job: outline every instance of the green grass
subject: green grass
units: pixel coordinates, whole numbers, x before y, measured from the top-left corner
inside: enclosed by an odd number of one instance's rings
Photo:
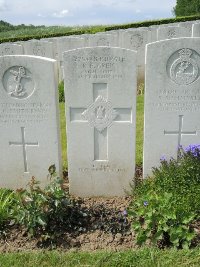
[[[0,267],[19,267],[23,266],[30,267],[35,267],[39,266],[42,267],[46,266],[51,267],[51,266],[56,267],[79,267],[83,266],[92,267],[103,267],[101,266],[110,267],[191,267],[200,266],[200,249],[198,248],[191,250],[160,250],[156,249],[144,248],[145,249],[131,250],[119,252],[95,252],[91,253],[87,252],[81,252],[61,253],[56,251],[48,252],[36,252],[32,253],[28,252],[22,253],[18,253],[0,254]]]
[[[60,120],[61,136],[61,141],[62,153],[62,157],[63,167],[64,169],[67,168],[68,164],[67,163],[67,148],[66,131],[66,127],[65,110],[65,103],[61,102],[63,103],[60,103]]]
[[[143,136],[143,121],[144,115],[143,117],[144,101],[144,97],[142,94],[141,96],[137,96],[137,111],[136,130],[136,164],[142,164]],[[67,150],[66,133],[65,113],[64,103],[60,103],[60,115],[61,133],[61,137],[62,153],[63,167],[66,168],[67,166],[67,155],[66,148]]]
[[[141,165],[143,160],[143,138],[144,120],[144,95],[139,95],[141,96],[137,96],[137,102],[136,125],[136,164]]]

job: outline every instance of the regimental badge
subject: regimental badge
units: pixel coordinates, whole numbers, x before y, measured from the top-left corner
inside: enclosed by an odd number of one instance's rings
[[[94,127],[100,132],[101,132],[106,128],[110,126],[118,114],[113,108],[110,102],[106,99],[101,96],[98,96],[92,104],[82,113],[82,117],[88,121],[92,127]]]
[[[8,95],[9,95],[14,98],[21,99],[26,98],[32,94],[34,90],[34,83],[33,81],[31,72],[24,67],[22,66],[13,66],[6,71],[3,76],[3,82],[4,88]]]
[[[194,82],[199,76],[199,68],[197,63],[195,57],[193,58],[192,56],[194,52],[190,49],[188,48],[184,48],[176,52],[180,55],[179,56],[172,64],[170,68],[170,78],[176,83],[180,85],[188,85]]]

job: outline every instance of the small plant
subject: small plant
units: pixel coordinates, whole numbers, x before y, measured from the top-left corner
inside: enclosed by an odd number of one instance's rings
[[[13,208],[14,204],[14,192],[10,191],[12,190],[4,189],[0,189],[0,228],[2,228],[5,224],[7,222],[12,218],[12,212],[11,212]]]
[[[61,224],[65,222],[73,202],[69,197],[68,193],[62,188],[63,180],[58,177],[55,177],[55,174],[51,172],[50,176],[55,178],[45,189],[41,189],[38,183],[33,176],[27,191],[22,189],[17,190],[17,206],[15,212],[15,218],[16,222],[20,224],[25,226],[30,234],[34,235],[37,233],[43,233],[49,230],[52,225],[56,225]],[[49,168],[49,172],[53,170],[53,168]],[[54,165],[50,166],[53,167]]]
[[[135,191],[133,192],[134,200],[130,208],[130,213],[134,218],[133,228],[137,234],[137,239],[139,244],[145,243],[149,239],[152,243],[168,245],[172,245],[179,248],[182,247],[189,247],[195,235],[193,230],[191,228],[192,222],[199,217],[200,213],[200,145],[191,145],[184,149],[179,147],[179,154],[178,159],[171,158],[168,162],[165,157],[162,157],[160,166],[153,169],[153,175],[144,181],[137,184]]]
[[[190,228],[189,224],[194,220],[195,214],[191,212],[185,212],[183,209],[181,213],[177,210],[171,193],[158,194],[151,190],[146,194],[145,198],[143,197],[139,198],[134,204],[134,209],[130,209],[129,214],[133,216],[134,220],[132,226],[137,236],[137,241],[140,246],[142,244],[149,240],[154,244],[158,244],[161,243],[166,246],[172,245],[178,248],[189,248],[191,242],[195,235],[194,231]]]

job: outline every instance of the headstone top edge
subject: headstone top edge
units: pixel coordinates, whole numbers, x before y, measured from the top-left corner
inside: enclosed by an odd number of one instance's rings
[[[0,60],[4,58],[17,58],[15,59],[20,58],[18,59],[22,58],[37,59],[42,61],[57,62],[55,59],[53,59],[45,57],[38,56],[26,55],[6,55],[4,56],[0,56]]]

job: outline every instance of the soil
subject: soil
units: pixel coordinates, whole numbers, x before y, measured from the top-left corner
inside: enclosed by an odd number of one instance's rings
[[[101,198],[75,198],[76,205],[73,208],[70,214],[70,220],[59,225],[54,221],[49,230],[47,236],[39,232],[35,237],[31,237],[25,229],[17,225],[8,225],[5,232],[0,230],[0,252],[17,252],[39,250],[49,250],[56,249],[62,251],[93,251],[97,250],[118,251],[137,247],[135,235],[131,227],[131,220],[127,215],[127,209],[132,201],[132,197],[129,196],[125,197]],[[200,244],[200,220],[191,225],[197,234],[197,236],[193,243],[193,246]],[[139,181],[142,173],[142,167],[136,167],[136,181]],[[65,184],[66,190],[68,190],[68,183]],[[159,248],[163,248],[163,244],[160,244]]]
[[[80,226],[76,223],[71,227],[67,229],[56,229],[56,233],[53,240],[46,237],[46,242],[44,236],[41,241],[41,235],[34,237],[30,237],[25,229],[15,225],[8,227],[7,231],[0,240],[0,252],[15,252],[45,249],[49,250],[54,249],[65,251],[70,250],[92,251],[100,249],[116,251],[124,249],[133,248],[135,245],[134,238],[134,234],[131,229],[131,223],[127,216],[126,210],[131,201],[131,197],[116,197],[114,198],[93,198],[75,199],[79,202],[79,206],[80,218],[79,216]]]

